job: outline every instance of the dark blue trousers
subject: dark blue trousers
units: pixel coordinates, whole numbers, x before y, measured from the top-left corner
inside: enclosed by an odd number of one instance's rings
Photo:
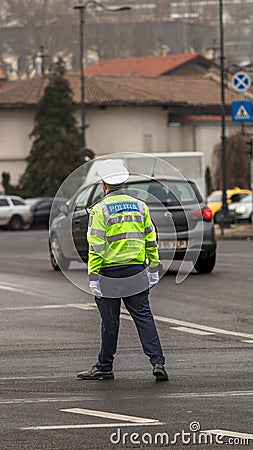
[[[150,308],[148,296],[149,294],[149,288],[139,293],[127,297],[123,297],[122,299],[136,326],[144,352],[150,359],[152,365],[165,363],[165,359],[162,350],[154,319]],[[102,319],[101,328],[101,349],[98,356],[98,361],[95,365],[102,370],[112,370],[113,362],[117,347],[117,343],[120,321],[120,314],[121,298],[99,297],[95,297],[96,302]],[[144,267],[140,265],[129,265],[125,266],[102,269],[101,274],[105,277],[120,278],[133,275],[138,272],[143,271]]]

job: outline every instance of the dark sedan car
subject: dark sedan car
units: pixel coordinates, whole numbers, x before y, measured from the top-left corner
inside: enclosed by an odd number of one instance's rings
[[[161,260],[183,260],[192,261],[196,270],[200,273],[210,273],[215,266],[216,254],[216,244],[212,214],[204,202],[194,182],[185,180],[164,178],[160,180],[130,177],[124,188],[125,192],[144,201],[149,205],[151,216],[157,230]],[[71,261],[81,259],[87,263],[88,253],[87,232],[90,207],[103,198],[104,194],[101,183],[95,183],[83,187],[62,207],[60,215],[51,222],[50,231],[50,254],[52,266],[56,270],[66,270]]]
[[[49,228],[49,220],[52,207],[53,203],[54,202],[54,215],[58,215],[60,206],[66,203],[66,199],[62,198],[58,198],[54,201],[54,197],[45,197],[43,198],[34,198],[26,199],[26,203],[27,203],[31,206],[33,215],[31,227],[34,228]]]

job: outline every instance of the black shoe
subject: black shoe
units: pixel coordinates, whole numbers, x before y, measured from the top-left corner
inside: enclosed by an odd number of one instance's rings
[[[168,375],[165,369],[163,364],[156,364],[153,369],[153,374],[155,377],[157,382],[158,381],[168,381]]]
[[[114,375],[112,371],[102,371],[95,366],[97,365],[94,365],[90,370],[85,372],[81,372],[77,374],[77,377],[85,380],[89,380],[106,379],[114,379]]]

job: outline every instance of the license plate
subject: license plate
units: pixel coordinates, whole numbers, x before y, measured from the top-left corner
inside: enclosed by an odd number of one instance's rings
[[[186,249],[187,247],[187,241],[185,240],[179,240],[175,241],[160,241],[159,244],[159,248],[162,250],[175,250]]]

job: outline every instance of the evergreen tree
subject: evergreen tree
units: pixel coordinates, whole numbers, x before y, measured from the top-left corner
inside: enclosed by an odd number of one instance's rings
[[[7,195],[18,195],[20,194],[18,188],[10,183],[10,174],[7,172],[2,172],[2,185],[4,189],[4,194]]]
[[[75,169],[81,165],[81,134],[74,115],[74,103],[72,97],[72,92],[69,83],[64,77],[64,70],[60,60],[54,70],[44,94],[37,106],[35,118],[35,125],[30,137],[34,139],[31,151],[27,159],[28,164],[25,172],[19,182],[19,190],[24,197],[49,196],[54,196],[65,178]]]

